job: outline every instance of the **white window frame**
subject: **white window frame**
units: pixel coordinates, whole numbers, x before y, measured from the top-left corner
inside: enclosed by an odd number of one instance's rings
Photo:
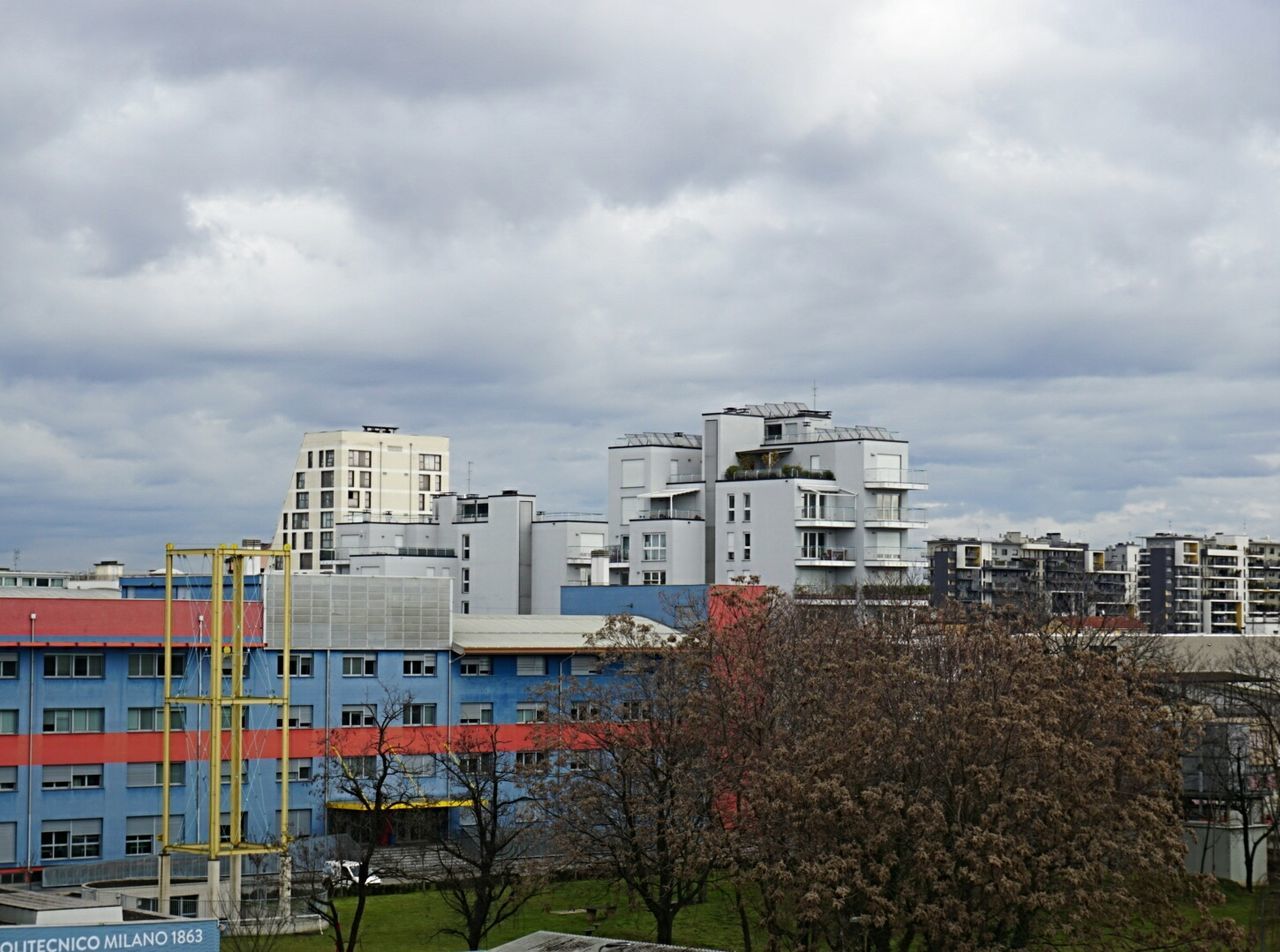
[[[459,675],[465,677],[491,676],[492,672],[492,660],[490,656],[483,655],[465,656],[459,660]]]
[[[602,668],[600,656],[592,654],[577,654],[570,657],[570,675],[579,677],[600,675]]]
[[[345,653],[342,657],[342,677],[377,677],[377,663],[378,659],[376,653]]]
[[[546,657],[542,655],[521,655],[516,657],[516,675],[524,677],[545,677],[547,670]]]
[[[419,652],[417,653],[406,653],[403,658],[402,665],[403,677],[437,677],[437,665],[435,653]]]
[[[463,725],[491,725],[493,721],[493,702],[462,702],[459,706],[459,713],[458,724]]]
[[[642,562],[661,562],[667,560],[667,534],[663,532],[643,533],[643,545]]]

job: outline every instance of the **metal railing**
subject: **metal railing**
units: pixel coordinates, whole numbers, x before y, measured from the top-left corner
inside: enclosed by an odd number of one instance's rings
[[[434,515],[423,513],[406,513],[391,511],[349,510],[343,519],[339,520],[337,524],[382,523],[412,523],[435,524],[437,521]]]
[[[646,520],[700,520],[704,518],[702,511],[687,509],[671,509],[669,510],[643,510],[631,516],[631,521]]]
[[[536,518],[543,521],[605,521],[604,513],[592,512],[560,511],[537,511]]]
[[[602,545],[596,546],[571,546],[567,547],[566,554],[568,558],[590,558],[598,552],[611,555],[612,547],[606,547]]]
[[[870,468],[864,471],[864,483],[921,484],[927,484],[926,470],[921,468],[882,467],[880,468]]]
[[[864,560],[868,562],[879,561],[895,562],[900,561],[921,561],[924,557],[924,550],[916,547],[885,547],[867,547],[864,551]]]
[[[668,484],[704,482],[704,478],[703,471],[699,470],[678,471],[669,475],[667,481]]]
[[[856,508],[851,506],[844,507],[838,506],[802,506],[797,509],[797,521],[815,521],[856,522]]]
[[[868,508],[863,511],[862,517],[864,522],[902,522],[922,525],[926,524],[925,510],[921,508],[891,508]]]
[[[836,548],[821,546],[813,546],[803,545],[798,548],[797,561],[853,561],[853,555],[851,550],[847,548]]]
[[[349,558],[368,556],[399,556],[437,558],[456,558],[456,548],[446,548],[381,546],[379,547],[356,548],[340,550],[344,558]]]

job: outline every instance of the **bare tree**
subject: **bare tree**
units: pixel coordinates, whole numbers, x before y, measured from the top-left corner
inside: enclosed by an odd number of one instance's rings
[[[448,750],[433,755],[439,771],[443,774],[451,799],[460,801],[461,830],[457,836],[445,836],[426,847],[435,856],[430,875],[446,906],[460,918],[463,927],[446,926],[439,931],[460,937],[470,949],[480,948],[490,931],[516,914],[545,885],[545,873],[535,851],[538,834],[533,800],[527,790],[524,764],[518,763],[514,753],[503,749],[496,726],[457,728]]]
[[[358,722],[336,730],[320,782],[339,800],[346,801],[353,808],[342,812],[348,819],[346,831],[357,844],[356,868],[352,883],[342,882],[343,870],[340,862],[326,867],[322,890],[311,902],[313,910],[334,930],[335,952],[356,952],[369,892],[373,858],[380,841],[388,838],[397,812],[412,804],[422,796],[417,778],[408,759],[420,755],[414,733],[404,727],[408,710],[413,701],[410,696],[387,691],[379,701],[362,704]],[[334,897],[345,888],[355,899],[355,907],[344,927]]]
[[[623,884],[653,915],[657,942],[671,944],[675,920],[682,909],[701,900],[717,864],[718,824],[715,811],[715,773],[708,744],[695,728],[706,673],[696,662],[696,657],[628,617],[613,618],[590,644],[598,659],[598,674],[568,679],[545,696],[549,718],[541,734],[549,758],[537,786],[538,797],[557,843],[573,863],[592,865]]]

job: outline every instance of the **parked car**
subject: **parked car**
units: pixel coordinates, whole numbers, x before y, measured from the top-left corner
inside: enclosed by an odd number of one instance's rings
[[[360,864],[353,860],[332,860],[324,862],[324,875],[339,888],[344,889],[359,883],[359,872]],[[364,881],[365,886],[382,884],[382,879],[370,869]]]

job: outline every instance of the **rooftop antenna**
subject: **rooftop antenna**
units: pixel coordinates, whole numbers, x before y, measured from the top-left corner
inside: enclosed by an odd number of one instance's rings
[[[812,382],[812,408],[816,410],[818,407],[818,391],[816,379]]]
[[[467,496],[471,494],[472,471],[473,465],[472,460],[467,460],[467,481],[466,488]]]
[[[19,569],[20,565],[21,549],[16,547],[13,551],[13,567],[15,571]]]

